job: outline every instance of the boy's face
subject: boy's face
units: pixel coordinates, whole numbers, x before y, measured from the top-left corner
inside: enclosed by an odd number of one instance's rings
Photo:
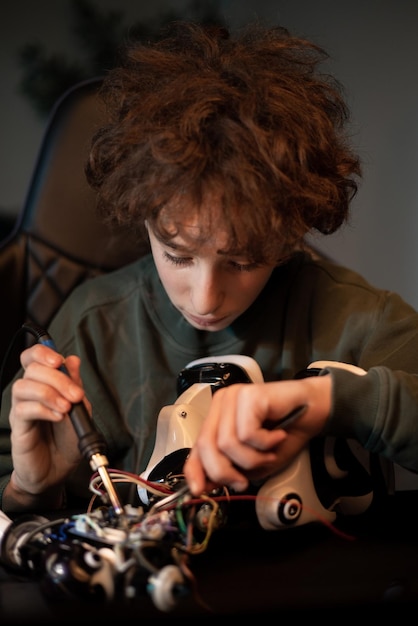
[[[148,231],[152,253],[162,283],[172,303],[192,326],[198,329],[212,332],[224,329],[243,313],[255,300],[267,282],[273,270],[273,265],[256,265],[243,256],[235,256],[225,252],[228,242],[226,234],[222,229],[206,234],[203,243],[200,238],[201,227],[195,215],[184,220],[180,225],[176,224],[179,233],[167,241],[160,241],[149,226]]]

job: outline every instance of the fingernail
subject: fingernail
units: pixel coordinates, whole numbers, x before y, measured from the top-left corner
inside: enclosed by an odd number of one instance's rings
[[[66,399],[62,398],[58,398],[57,401],[57,405],[60,410],[62,413],[66,413],[69,409],[71,405],[69,403]]]
[[[193,495],[197,495],[198,493],[198,487],[197,483],[193,480],[189,480],[191,481],[188,481],[189,488],[190,490]]]
[[[57,367],[61,366],[63,362],[63,358],[57,353],[48,353],[47,358],[46,356],[47,363],[55,367]]]
[[[247,482],[237,481],[238,482],[234,482],[231,486],[234,491],[241,492],[245,491],[248,485]]]
[[[74,385],[70,385],[68,390],[70,395],[73,399],[78,401],[79,399],[79,394],[80,392],[78,387]]]

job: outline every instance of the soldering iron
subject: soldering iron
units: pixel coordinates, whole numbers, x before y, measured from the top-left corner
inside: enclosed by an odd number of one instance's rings
[[[74,428],[78,437],[78,442],[79,449],[84,458],[88,460],[93,471],[97,471],[99,474],[107,494],[115,512],[118,515],[122,514],[124,510],[120,502],[113,483],[109,475],[108,469],[109,465],[108,460],[105,454],[106,444],[100,433],[96,429],[93,421],[84,403],[80,402],[72,405],[69,415]],[[46,330],[32,323],[30,324],[24,324],[24,328],[33,334],[39,343],[47,346],[57,351],[56,345],[51,337]],[[70,377],[70,375],[64,363],[58,368]]]

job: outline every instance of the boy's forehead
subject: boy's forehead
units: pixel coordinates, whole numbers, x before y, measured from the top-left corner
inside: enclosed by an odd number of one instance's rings
[[[181,219],[177,219],[165,225],[166,230],[173,235],[169,242],[177,247],[185,247],[185,248],[199,244],[203,242],[217,250],[228,250],[231,246],[230,236],[226,229],[220,223],[215,220],[209,225],[205,219],[199,219],[198,215]]]
[[[163,209],[160,215],[164,230],[170,235],[191,240],[214,239],[227,245],[230,238],[229,231],[226,225],[222,209],[219,203],[219,199],[215,198],[212,194],[208,194],[205,198],[200,207],[196,208],[191,202],[184,198],[181,204],[177,201]]]
[[[204,197],[199,207],[195,206],[187,196],[179,196],[161,210],[159,217],[161,228],[160,232],[165,243],[171,241],[171,245],[178,247],[190,248],[205,244],[220,252],[235,256],[246,255],[251,247],[251,236],[242,227],[241,221],[234,227],[229,218],[225,213],[226,209],[222,201],[222,195],[211,192],[207,192]],[[233,212],[238,217],[239,213]],[[166,232],[166,237],[161,233]],[[237,236],[238,231],[241,236]]]

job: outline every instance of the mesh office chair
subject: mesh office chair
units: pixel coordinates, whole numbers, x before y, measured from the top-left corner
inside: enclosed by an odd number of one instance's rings
[[[127,231],[112,235],[99,220],[95,211],[95,196],[84,178],[84,165],[92,134],[105,120],[105,112],[97,93],[102,81],[99,77],[79,83],[63,94],[53,109],[47,124],[24,205],[12,231],[0,244],[0,299],[1,307],[0,364],[4,364],[4,371],[0,383],[3,388],[19,367],[19,353],[29,339],[22,337],[5,361],[5,356],[16,332],[27,320],[46,328],[64,300],[77,285],[89,277],[115,269],[134,260],[149,249],[146,241],[138,247],[138,243],[130,240]]]

